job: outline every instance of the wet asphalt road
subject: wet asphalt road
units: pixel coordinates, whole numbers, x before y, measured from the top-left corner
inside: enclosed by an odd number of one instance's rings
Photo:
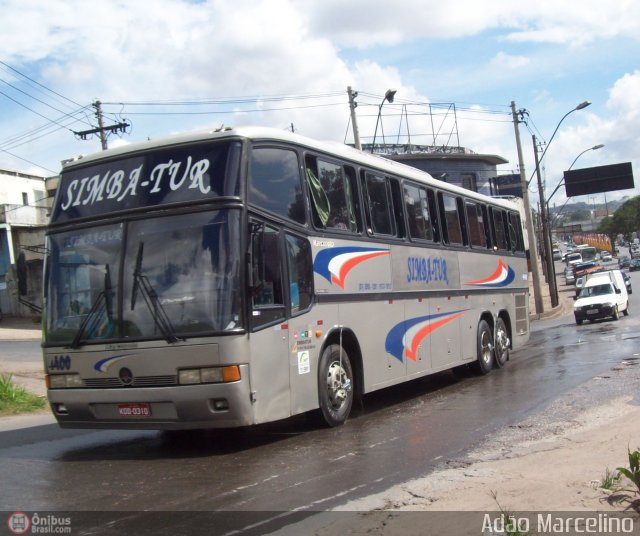
[[[507,366],[484,377],[457,378],[449,372],[366,396],[365,407],[339,429],[320,429],[303,417],[249,429],[171,434],[151,432],[60,430],[56,424],[0,433],[0,471],[3,476],[0,492],[0,511],[118,511],[117,517],[135,525],[136,511],[207,511],[280,512],[325,510],[428,473],[442,463],[462,458],[465,452],[503,426],[513,424],[549,405],[554,399],[640,351],[640,277],[637,272],[631,276],[638,293],[631,295],[631,316],[576,327],[572,316],[534,323],[529,345],[512,355]],[[251,514],[234,518],[236,523],[250,524]],[[286,516],[274,515],[286,524]]]

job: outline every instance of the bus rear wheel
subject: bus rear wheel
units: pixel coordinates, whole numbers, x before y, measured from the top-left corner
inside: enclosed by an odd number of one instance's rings
[[[494,346],[493,342],[492,331],[487,321],[481,320],[478,326],[477,341],[477,360],[475,364],[475,368],[479,374],[484,375],[488,374],[491,370],[493,366]]]
[[[339,426],[347,420],[351,410],[354,396],[353,373],[349,357],[345,350],[339,345],[330,345],[324,351],[320,359],[318,370],[318,387],[319,407],[323,422],[330,427]]]
[[[495,363],[498,368],[503,367],[509,359],[509,350],[510,342],[505,322],[502,318],[498,318],[496,322],[495,339]]]

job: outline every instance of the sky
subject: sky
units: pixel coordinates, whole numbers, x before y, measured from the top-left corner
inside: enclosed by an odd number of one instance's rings
[[[94,103],[101,100],[105,124],[129,123],[126,131],[109,135],[109,147],[182,132],[220,126],[263,125],[297,132],[313,138],[354,143],[347,88],[357,91],[357,123],[362,143],[379,142],[462,146],[479,153],[496,154],[510,161],[498,168],[500,173],[520,172],[510,103],[523,112],[519,128],[527,178],[535,169],[533,135],[546,151],[540,166],[548,195],[557,186],[565,169],[586,167],[631,162],[640,187],[640,2],[633,0],[516,0],[396,0],[392,2],[376,0],[104,0],[0,0],[3,30],[0,34],[0,168],[48,176],[57,174],[64,159],[101,150],[99,139],[92,134],[82,141],[76,133],[97,127]],[[610,200],[640,194],[640,188],[606,194]],[[383,101],[386,90],[396,89],[394,103]],[[562,187],[551,202],[561,204],[566,200]],[[533,200],[539,197],[535,179],[530,188]],[[602,203],[602,193],[583,201]],[[572,112],[583,100],[592,104]]]

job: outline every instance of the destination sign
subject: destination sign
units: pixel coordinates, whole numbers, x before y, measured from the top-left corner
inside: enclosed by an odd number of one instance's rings
[[[52,216],[52,223],[56,223],[113,212],[166,204],[189,202],[227,195],[238,195],[239,190],[237,174],[238,166],[231,166],[234,174],[225,184],[230,152],[238,156],[240,151],[229,151],[234,144],[228,142],[215,144],[203,144],[165,148],[158,151],[129,156],[119,160],[110,160],[93,165],[71,170],[62,174],[57,197]]]

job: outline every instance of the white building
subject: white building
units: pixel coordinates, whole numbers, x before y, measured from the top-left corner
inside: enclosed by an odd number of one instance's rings
[[[42,274],[45,228],[51,203],[47,186],[53,181],[53,188],[58,177],[53,179],[0,168],[0,308],[6,314],[22,315],[32,314],[41,306]],[[26,277],[26,293],[17,286],[17,268],[19,264]]]

